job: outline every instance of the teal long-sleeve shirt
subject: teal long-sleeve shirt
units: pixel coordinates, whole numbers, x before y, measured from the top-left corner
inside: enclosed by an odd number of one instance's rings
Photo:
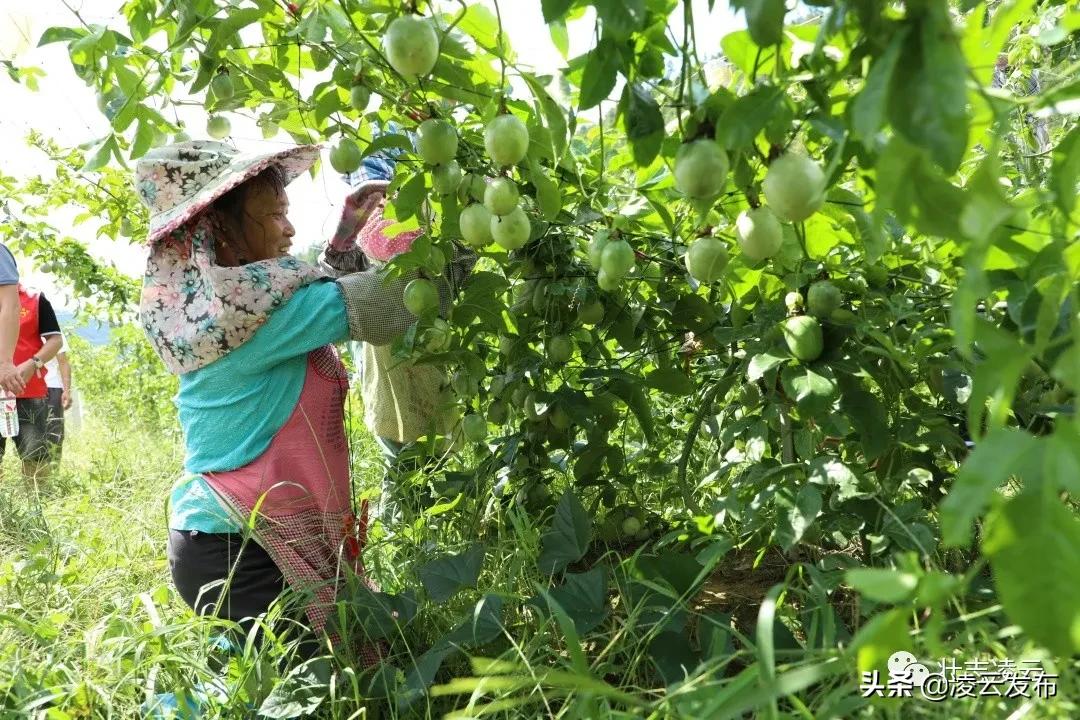
[[[178,530],[197,530],[203,532],[237,532],[240,524],[222,508],[200,473],[230,471],[248,464],[265,452],[277,432],[284,426],[299,400],[306,374],[308,353],[322,346],[347,340],[349,335],[345,304],[337,283],[321,281],[300,288],[284,305],[275,310],[247,342],[210,364],[180,376],[179,391],[175,399],[185,440],[185,477],[174,487],[171,497],[169,527]]]

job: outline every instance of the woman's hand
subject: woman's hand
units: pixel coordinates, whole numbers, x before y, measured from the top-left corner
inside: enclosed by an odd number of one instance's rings
[[[356,236],[373,212],[384,199],[389,182],[371,182],[347,196],[342,214],[337,228],[330,243],[332,249],[340,252],[351,249],[355,243]]]

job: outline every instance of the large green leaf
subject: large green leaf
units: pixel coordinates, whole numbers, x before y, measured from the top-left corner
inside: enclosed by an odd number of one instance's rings
[[[538,595],[530,600],[530,603],[542,609],[548,609],[548,598],[558,603],[572,621],[579,635],[587,633],[602,623],[609,613],[607,594],[607,570],[602,566],[598,566],[585,573],[566,573],[564,585],[552,589],[545,595]]]
[[[579,99],[579,110],[585,110],[594,107],[607,98],[615,87],[617,76],[621,61],[619,53],[613,42],[602,41],[599,45],[588,53],[583,71]]]
[[[1053,162],[1050,180],[1050,186],[1053,191],[1055,202],[1060,210],[1067,216],[1071,216],[1076,203],[1078,182],[1080,182],[1080,125],[1072,129],[1057,145],[1053,152]]]
[[[948,495],[941,504],[941,524],[944,544],[952,546],[967,545],[970,541],[971,525],[987,506],[993,493],[1014,475],[1035,467],[1034,460],[1040,456],[1041,439],[1022,430],[1014,428],[1001,428],[992,431],[979,441],[960,469]]]
[[[848,570],[845,574],[845,582],[864,596],[876,602],[889,603],[900,603],[910,598],[918,585],[918,577],[911,573],[887,568],[856,568]]]
[[[634,32],[641,29],[644,23],[646,16],[645,0],[592,0],[602,24],[604,35],[612,37],[618,40],[625,40]]]
[[[889,423],[889,418],[884,404],[874,395],[863,388],[857,380],[842,376],[839,382],[841,389],[841,409],[851,417],[866,459],[871,462],[881,456],[888,447],[892,436]]]
[[[467,281],[461,298],[454,307],[453,322],[460,327],[465,327],[477,319],[490,331],[498,332],[503,326],[501,314],[505,308],[503,295],[508,287],[508,281],[500,274],[487,271],[480,271],[472,274]]]
[[[467,648],[474,648],[488,643],[492,641],[503,633],[502,617],[503,613],[503,599],[495,594],[489,594],[480,599],[472,609],[468,618],[450,632],[445,638],[445,642]]]
[[[546,24],[563,18],[573,4],[575,0],[541,0],[541,6],[543,17]]]
[[[484,557],[484,545],[477,543],[461,554],[448,554],[419,566],[417,571],[426,591],[435,602],[445,602],[464,587],[475,587],[478,580]]]
[[[588,549],[592,534],[591,521],[580,501],[572,491],[568,490],[563,495],[556,507],[552,525],[542,538],[542,549],[538,563],[544,573],[551,574],[561,571],[569,564],[580,560]]]
[[[717,123],[715,137],[718,142],[728,149],[740,149],[750,145],[756,137],[778,113],[785,98],[784,90],[781,86],[764,85],[756,88],[746,95],[739,98],[725,109]]]
[[[956,173],[967,147],[969,119],[967,108],[967,64],[953,30],[947,7],[943,4],[931,3],[931,11],[915,20],[915,26],[906,39],[902,55],[904,60],[894,67],[893,82],[889,90],[889,117],[894,127],[915,145],[926,150],[937,165],[947,174]]]
[[[902,28],[893,37],[886,49],[874,62],[864,82],[863,88],[851,103],[851,124],[854,136],[864,141],[870,140],[882,126],[889,101],[889,93],[895,68],[902,51],[908,32],[908,28]]]
[[[1022,627],[1028,636],[1062,658],[1080,654],[1080,600],[1076,597],[1080,584],[1080,521],[1074,511],[1064,505],[1049,484],[1032,488],[1006,501],[988,517],[983,551],[989,556],[999,596],[1009,618]]]
[[[649,165],[659,153],[664,136],[664,122],[659,106],[648,88],[640,83],[631,83],[624,88],[623,100],[625,107],[623,115],[624,126],[633,151],[635,163],[643,167]]]

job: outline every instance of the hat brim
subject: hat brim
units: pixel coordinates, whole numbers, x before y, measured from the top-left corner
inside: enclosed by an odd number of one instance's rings
[[[147,242],[152,243],[181,227],[221,196],[275,164],[282,169],[288,184],[312,167],[320,156],[320,145],[303,145],[271,153],[244,155],[231,162],[226,171],[208,183],[195,194],[166,211],[154,214],[150,218]]]

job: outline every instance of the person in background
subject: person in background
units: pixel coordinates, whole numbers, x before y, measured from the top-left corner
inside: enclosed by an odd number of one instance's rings
[[[65,429],[64,414],[72,405],[71,388],[71,367],[68,358],[66,340],[61,333],[61,346],[55,357],[47,362],[45,379],[49,412],[47,439],[49,443],[50,460],[58,465],[61,459]]]
[[[448,410],[447,380],[444,371],[433,365],[419,365],[395,360],[391,346],[352,342],[351,349],[360,378],[366,426],[375,437],[383,456],[384,470],[376,512],[387,534],[394,534],[396,525],[413,523],[423,504],[423,489],[418,484],[426,458],[418,456],[419,450],[411,447],[419,438],[433,434],[450,435],[453,419]],[[386,232],[396,222],[383,217],[382,209],[386,200],[386,191],[393,177],[400,149],[390,149],[367,156],[358,170],[341,176],[352,188],[355,196],[373,208],[357,238],[361,266],[378,268],[398,254],[407,251],[422,230],[411,230],[390,234]],[[402,132],[400,126],[389,123],[386,132]]]
[[[15,394],[22,391],[25,384],[14,363],[14,353],[19,335],[20,309],[18,290],[19,275],[14,257],[8,248],[0,242],[0,388]]]
[[[20,311],[19,332],[14,354],[14,362],[24,386],[22,391],[16,394],[19,425],[19,433],[12,439],[22,460],[24,477],[35,482],[47,479],[49,475],[48,410],[48,392],[44,377],[44,365],[55,356],[62,344],[61,332],[54,310],[45,296],[20,284],[17,288]],[[6,450],[6,438],[0,437],[0,459]]]

